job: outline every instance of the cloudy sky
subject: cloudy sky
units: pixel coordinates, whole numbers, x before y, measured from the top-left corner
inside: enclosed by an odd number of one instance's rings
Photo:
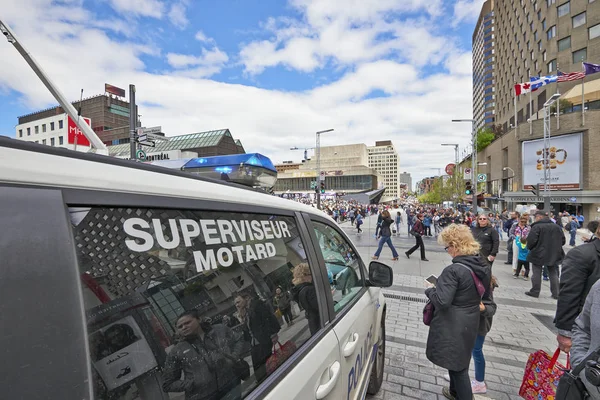
[[[76,101],[83,87],[85,97],[103,93],[105,82],[124,88],[134,83],[144,126],[161,125],[167,136],[225,128],[242,141],[246,151],[264,153],[274,161],[301,160],[302,151],[290,151],[289,147],[313,147],[316,131],[332,128],[336,131],[322,136],[322,145],[361,143],[373,145],[376,140],[392,140],[400,155],[401,169],[412,173],[413,181],[435,174],[455,157],[452,149],[440,143],[458,143],[465,149],[470,140],[470,125],[451,123],[451,119],[471,117],[471,37],[482,0],[47,0],[1,0],[0,15],[68,98]],[[57,103],[8,41],[2,40],[0,44],[0,134],[13,136],[17,117]]]

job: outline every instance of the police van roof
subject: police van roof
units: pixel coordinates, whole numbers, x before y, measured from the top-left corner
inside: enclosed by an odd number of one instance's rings
[[[242,186],[201,177],[184,172],[112,157],[47,146],[8,138],[0,137],[0,183],[7,184],[30,185],[117,192],[178,197],[205,200],[217,200],[233,204],[245,204],[279,208],[304,212],[325,216],[315,208],[296,202],[259,192]]]

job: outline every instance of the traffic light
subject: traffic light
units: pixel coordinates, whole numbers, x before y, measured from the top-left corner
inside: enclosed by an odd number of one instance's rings
[[[322,181],[321,180],[320,187],[321,194],[324,194],[325,192],[325,183],[326,182]]]
[[[472,193],[472,186],[471,181],[466,181],[465,184],[465,194],[467,195],[471,195]]]
[[[533,186],[531,190],[532,190],[532,191],[535,196],[539,196],[540,194],[540,184],[537,184]]]

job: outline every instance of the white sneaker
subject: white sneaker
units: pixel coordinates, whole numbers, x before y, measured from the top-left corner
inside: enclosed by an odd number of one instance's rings
[[[471,380],[472,392],[474,394],[485,394],[487,391],[487,387],[485,383],[486,382],[481,382],[474,380],[472,382]]]
[[[446,374],[445,373],[443,377],[446,381],[450,382],[450,377],[448,373],[447,373]]]

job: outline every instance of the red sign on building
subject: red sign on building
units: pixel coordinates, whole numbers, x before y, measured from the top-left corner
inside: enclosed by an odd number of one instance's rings
[[[67,114],[68,122],[67,126],[68,128],[68,144],[75,144],[75,139],[77,136],[77,145],[86,146],[90,147],[91,145],[89,141],[85,135],[78,129],[74,121]],[[79,117],[82,119],[91,127],[91,118]]]

